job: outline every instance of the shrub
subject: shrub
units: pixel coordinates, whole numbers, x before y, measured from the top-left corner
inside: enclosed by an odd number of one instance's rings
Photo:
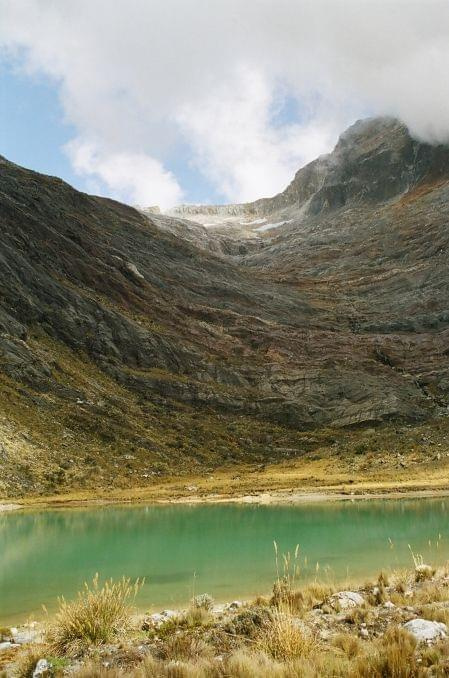
[[[55,621],[49,632],[49,639],[52,649],[57,653],[75,656],[81,653],[90,646],[110,642],[129,627],[131,610],[129,603],[136,595],[141,585],[139,581],[132,585],[129,579],[123,578],[117,582],[109,580],[100,587],[98,575],[93,578],[91,586],[85,583],[84,588],[74,601],[68,602],[62,597],[59,601],[59,610],[56,615]]]
[[[196,609],[203,609],[207,611],[211,611],[214,605],[214,599],[209,594],[206,593],[195,596],[192,600],[192,607]]]
[[[261,630],[265,628],[271,624],[273,620],[273,613],[271,609],[266,607],[255,606],[244,609],[225,625],[224,629],[227,633],[251,639],[255,638],[260,634]]]

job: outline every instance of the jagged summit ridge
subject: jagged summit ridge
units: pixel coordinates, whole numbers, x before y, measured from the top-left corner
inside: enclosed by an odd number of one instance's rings
[[[169,211],[169,215],[193,220],[211,227],[227,225],[242,226],[244,231],[268,231],[271,223],[272,228],[282,226],[291,220],[319,214],[351,204],[376,204],[391,200],[409,190],[428,175],[447,175],[447,163],[448,151],[443,147],[434,147],[415,140],[411,137],[406,126],[394,118],[372,118],[357,121],[342,134],[332,152],[318,158],[299,170],[290,184],[283,192],[271,198],[265,198],[249,203],[222,205],[180,205]],[[269,228],[263,229],[264,223]]]

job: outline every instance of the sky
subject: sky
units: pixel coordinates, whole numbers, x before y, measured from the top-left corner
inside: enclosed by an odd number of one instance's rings
[[[356,119],[372,115],[396,116],[408,125],[413,136],[431,143],[449,143],[449,0],[113,0],[0,0],[0,154],[24,166],[61,177],[79,189],[140,205],[159,205],[164,209],[181,202],[206,203],[239,202],[270,196],[284,189],[300,167],[333,147],[340,133]]]

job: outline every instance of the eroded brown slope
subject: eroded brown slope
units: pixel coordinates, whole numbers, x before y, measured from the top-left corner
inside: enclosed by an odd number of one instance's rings
[[[0,167],[0,334],[2,463],[0,493],[45,492],[55,488],[151,482],[156,474],[190,471],[245,459],[266,462],[286,454],[295,456],[331,438],[326,430],[312,445],[307,431],[400,419],[414,421],[446,415],[448,402],[448,287],[447,244],[448,152],[413,142],[403,127],[389,120],[360,127],[345,135],[334,153],[321,161],[320,177],[307,186],[310,169],[300,170],[294,183],[305,182],[300,191],[289,187],[288,210],[293,221],[273,238],[260,238],[248,255],[224,239],[218,251],[192,238],[161,228],[161,217],[151,220],[130,207],[77,192],[59,180],[34,173],[2,160]],[[390,177],[402,167],[400,179]]]

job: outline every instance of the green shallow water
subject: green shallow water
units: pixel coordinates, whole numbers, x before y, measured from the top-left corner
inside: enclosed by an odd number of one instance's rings
[[[277,541],[280,551],[293,550],[299,543],[302,556],[304,581],[314,578],[317,564],[323,577],[342,582],[348,579],[363,580],[383,569],[410,566],[412,561],[409,546],[435,565],[449,560],[449,500],[417,500],[349,502],[294,506],[245,506],[231,505],[115,507],[0,513],[0,623],[20,622],[30,616],[38,617],[43,603],[50,611],[55,608],[57,595],[70,597],[98,571],[102,577],[145,577],[146,581],[137,601],[141,608],[175,607],[186,603],[191,596],[194,578],[196,592],[208,592],[218,600],[229,600],[269,592],[275,575],[273,541]]]

